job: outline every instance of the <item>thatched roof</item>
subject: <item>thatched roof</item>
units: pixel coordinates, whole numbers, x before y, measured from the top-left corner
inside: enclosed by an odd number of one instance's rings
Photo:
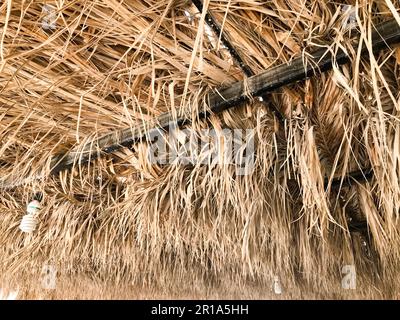
[[[20,298],[56,298],[237,297],[276,297],[271,290],[275,278],[279,276],[285,298],[352,297],[393,298],[399,295],[398,269],[400,256],[400,143],[399,48],[400,4],[396,1],[279,1],[182,1],[178,0],[94,1],[16,1],[4,1],[0,6],[1,17],[0,58],[0,287],[20,288]],[[254,169],[240,176],[235,165],[223,163],[154,163],[149,160],[150,135],[173,123],[192,130],[199,140],[207,141],[210,128],[222,140],[224,129],[249,129],[254,140]],[[19,229],[28,203],[36,197],[41,204],[37,229],[29,235]],[[45,290],[38,280],[45,264],[57,268],[58,285],[54,291]],[[357,272],[357,290],[344,290],[341,286],[344,265],[354,265]],[[186,143],[187,132],[176,128],[170,134],[162,132],[174,149]],[[210,142],[208,153],[223,148]],[[301,73],[311,78],[299,81]],[[209,156],[202,148],[200,158]]]

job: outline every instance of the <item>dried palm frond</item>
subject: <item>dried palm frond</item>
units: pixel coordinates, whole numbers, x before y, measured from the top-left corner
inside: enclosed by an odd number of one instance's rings
[[[398,296],[400,187],[400,143],[399,48],[387,47],[378,52],[373,50],[373,31],[380,23],[391,20],[399,22],[400,6],[396,1],[349,0],[340,4],[330,1],[260,1],[252,0],[202,1],[201,13],[191,1],[161,0],[15,1],[4,1],[0,6],[0,180],[9,183],[0,185],[0,287],[7,292],[18,290],[18,298],[91,298],[204,297],[264,298],[276,297],[271,290],[275,277],[279,277],[283,288],[282,298],[392,298]],[[284,63],[295,63],[299,54],[305,63],[316,50],[345,53],[352,61],[344,66],[333,58],[333,70],[267,93],[259,100],[251,97],[246,102],[205,119],[197,115],[211,111],[207,93],[241,84],[245,94],[251,87],[250,73],[244,74],[243,65],[256,75]],[[159,117],[168,113],[167,125],[183,115],[190,120],[186,124],[196,138],[208,146],[196,155],[204,162],[153,163],[148,156],[152,146],[149,140],[151,124],[164,126]],[[222,142],[224,129],[254,129],[254,169],[246,175],[238,175],[235,165],[209,161],[211,153],[223,150],[224,144],[209,140],[210,129]],[[80,161],[89,154],[94,157],[99,152],[93,142],[121,131],[128,137],[135,134],[146,138],[134,144],[128,143],[90,161]],[[19,226],[27,205],[38,194],[42,195],[38,229],[30,235],[22,233]],[[183,129],[162,132],[171,150],[184,153],[189,137]],[[357,272],[357,290],[342,289],[342,267],[353,264]],[[57,289],[48,292],[40,281],[44,266],[52,266],[57,272]],[[49,175],[55,157],[72,151],[72,168]],[[368,177],[354,180],[347,174],[359,170]],[[239,65],[224,41],[228,41],[243,63]],[[351,40],[354,27],[358,32],[359,46]],[[271,110],[278,110],[285,118],[278,122]],[[208,14],[220,28],[209,26]]]

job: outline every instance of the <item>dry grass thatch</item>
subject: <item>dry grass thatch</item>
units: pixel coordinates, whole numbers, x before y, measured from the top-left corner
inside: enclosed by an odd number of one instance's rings
[[[6,0],[0,6],[0,282],[20,289],[20,297],[70,298],[181,297],[276,297],[271,292],[274,276],[278,275],[284,289],[283,298],[398,298],[400,291],[399,269],[400,259],[400,94],[400,49],[393,47],[373,53],[371,36],[375,25],[394,18],[400,25],[400,3],[396,0],[364,0],[330,1],[288,0],[202,1],[203,9],[200,13],[190,0],[128,0],[38,1]],[[147,154],[150,147],[146,141],[122,148],[84,164],[77,164],[86,144],[115,130],[145,128],[166,111],[176,117],[183,112],[193,119],[188,126],[204,139],[205,128],[213,128],[219,134],[226,128],[254,128],[255,168],[251,174],[238,176],[233,165],[150,164]],[[290,63],[295,57],[308,55],[321,47],[344,51],[353,59],[350,63],[309,79],[283,87],[263,97],[263,102],[253,98],[240,106],[200,120],[195,115],[208,109],[206,94],[215,88],[228,87],[252,74],[257,74],[282,63]],[[43,195],[39,227],[32,235],[25,235],[18,228],[27,204],[38,191]],[[38,278],[45,263],[56,266],[59,277],[57,290],[49,292],[41,288]],[[77,162],[73,169],[50,175],[52,158],[74,149]],[[341,179],[350,172],[371,167],[373,178],[361,183],[332,187],[332,179]],[[344,290],[341,286],[343,265],[355,265],[357,272],[357,290]],[[211,14],[242,61],[242,66],[207,23],[207,11]],[[351,27],[360,31],[360,44],[368,48],[365,54],[349,40]],[[281,121],[270,110],[278,110],[285,120]]]

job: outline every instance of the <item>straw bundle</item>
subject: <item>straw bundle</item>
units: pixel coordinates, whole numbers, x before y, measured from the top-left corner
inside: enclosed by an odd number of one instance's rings
[[[377,24],[394,18],[400,25],[400,4],[396,1],[349,0],[344,2],[296,0],[202,1],[201,11],[189,0],[137,0],[33,1],[9,0],[1,3],[0,77],[0,286],[18,287],[22,298],[232,297],[276,297],[271,290],[274,277],[279,276],[284,289],[282,297],[301,298],[346,297],[397,298],[400,288],[398,269],[400,260],[399,216],[400,212],[400,112],[399,79],[400,50],[392,47],[373,53],[371,34]],[[87,162],[79,162],[93,141],[107,134],[127,129],[144,134],[166,111],[176,119],[183,114],[192,119],[187,125],[201,140],[207,141],[207,129],[214,129],[219,138],[225,128],[252,129],[255,146],[254,171],[239,176],[232,164],[214,164],[150,163],[148,153],[151,145],[146,141],[125,146]],[[310,53],[324,46],[333,53],[343,50],[353,61],[343,67],[333,62],[333,70],[300,82],[283,87],[263,97],[262,101],[252,98],[239,106],[203,119],[195,116],[210,109],[206,93],[221,87],[228,88],[238,81],[247,82],[247,77],[302,56],[306,62]],[[37,231],[27,235],[18,228],[28,203],[39,192],[43,195]],[[54,291],[44,290],[38,280],[45,264],[57,269],[57,285]],[[72,150],[74,155],[74,168],[51,175],[53,159]],[[354,265],[357,272],[357,290],[344,290],[341,285],[344,265]],[[352,171],[370,169],[374,178],[333,187]],[[177,129],[171,147],[178,149],[186,139],[184,131]],[[355,27],[359,32],[360,46],[353,46],[350,33]],[[211,14],[223,33],[215,34],[206,14]],[[224,35],[243,62],[239,63],[230,49],[220,41]],[[223,146],[216,144],[207,150],[217,150]],[[279,110],[281,120],[270,110]],[[361,55],[362,44],[368,49]]]

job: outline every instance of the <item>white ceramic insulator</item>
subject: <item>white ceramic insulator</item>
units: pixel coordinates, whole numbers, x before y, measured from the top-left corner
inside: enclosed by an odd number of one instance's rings
[[[33,215],[37,214],[41,208],[40,202],[36,200],[32,200],[27,206],[27,213]]]
[[[45,4],[42,8],[43,19],[42,20],[42,28],[45,30],[50,30],[48,29],[55,30],[56,28],[57,16],[57,12],[55,7],[51,5],[47,4]]]
[[[4,290],[0,288],[0,300],[16,300],[18,296],[18,290],[16,291],[12,291],[7,294]]]
[[[274,277],[274,282],[273,287],[274,293],[278,295],[282,294],[282,289],[280,281],[278,277]]]
[[[36,229],[38,222],[37,218],[30,214],[26,214],[28,215],[23,216],[22,220],[20,224],[20,228],[22,232],[28,233],[32,233]]]

